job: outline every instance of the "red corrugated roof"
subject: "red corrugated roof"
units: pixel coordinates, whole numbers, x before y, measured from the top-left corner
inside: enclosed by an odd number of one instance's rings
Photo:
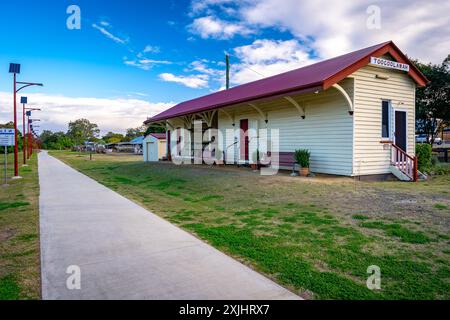
[[[146,123],[156,122],[173,118],[180,116],[204,111],[279,95],[286,94],[309,89],[320,89],[325,90],[354,72],[365,65],[369,64],[371,56],[379,57],[389,52],[397,61],[410,64],[411,66],[410,74],[416,81],[420,85],[425,85],[428,81],[414,66],[398,48],[390,41],[373,46],[295,70],[246,84],[195,99],[179,104],[146,121]]]
[[[151,133],[150,135],[160,140],[165,140],[166,138],[166,134],[164,133]]]

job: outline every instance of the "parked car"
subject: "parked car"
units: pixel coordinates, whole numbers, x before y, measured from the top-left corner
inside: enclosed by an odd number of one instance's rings
[[[427,135],[425,134],[418,134],[420,135],[416,135],[416,143],[427,143]]]
[[[416,135],[416,143],[426,143],[428,142],[427,135],[425,134],[418,134],[420,135]],[[442,145],[443,143],[443,141],[441,137],[436,137],[434,141],[435,144],[438,145]]]

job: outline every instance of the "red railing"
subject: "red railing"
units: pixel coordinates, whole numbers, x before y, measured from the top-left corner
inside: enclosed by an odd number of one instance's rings
[[[413,157],[409,155],[403,150],[395,144],[392,144],[392,164],[396,167],[413,181],[416,182],[418,181],[418,166],[417,157]]]

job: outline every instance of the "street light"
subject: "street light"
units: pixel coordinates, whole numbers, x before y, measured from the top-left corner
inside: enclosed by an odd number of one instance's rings
[[[41,83],[21,82],[17,82],[16,77],[17,79],[17,74],[20,74],[21,66],[20,64],[10,63],[9,73],[13,73],[14,86],[13,90],[14,100],[14,123],[15,135],[14,158],[14,178],[19,178],[18,163],[18,142],[17,121],[17,93],[23,89],[32,86],[43,86],[43,84]],[[17,88],[17,84],[21,85],[20,88]]]
[[[33,153],[34,136],[38,137],[38,135],[35,131],[34,129],[39,126],[37,126],[33,125],[33,122],[39,122],[42,120],[38,119],[30,119],[28,120],[29,126],[29,136],[30,140],[29,147],[29,156],[30,158]],[[30,115],[31,117],[31,112]]]
[[[23,127],[22,134],[22,139],[23,147],[22,145],[23,153],[23,166],[27,166],[26,162],[27,158],[26,153],[27,148],[26,133],[25,114],[26,105],[28,102],[27,97],[21,97],[21,103],[23,107],[22,120]]]
[[[37,108],[25,108],[24,110],[27,118],[27,124],[26,143],[26,147],[24,144],[24,154],[26,154],[26,159],[30,159],[31,155],[32,145],[31,138],[30,123],[31,125],[30,118],[33,110],[34,111],[41,111],[41,109]]]

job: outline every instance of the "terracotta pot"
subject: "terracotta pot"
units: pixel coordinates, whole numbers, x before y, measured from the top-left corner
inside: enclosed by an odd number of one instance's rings
[[[299,171],[300,176],[305,177],[307,177],[309,174],[310,173],[309,168],[300,168]]]
[[[256,164],[251,164],[251,169],[256,171],[257,169],[258,171],[258,165]]]

